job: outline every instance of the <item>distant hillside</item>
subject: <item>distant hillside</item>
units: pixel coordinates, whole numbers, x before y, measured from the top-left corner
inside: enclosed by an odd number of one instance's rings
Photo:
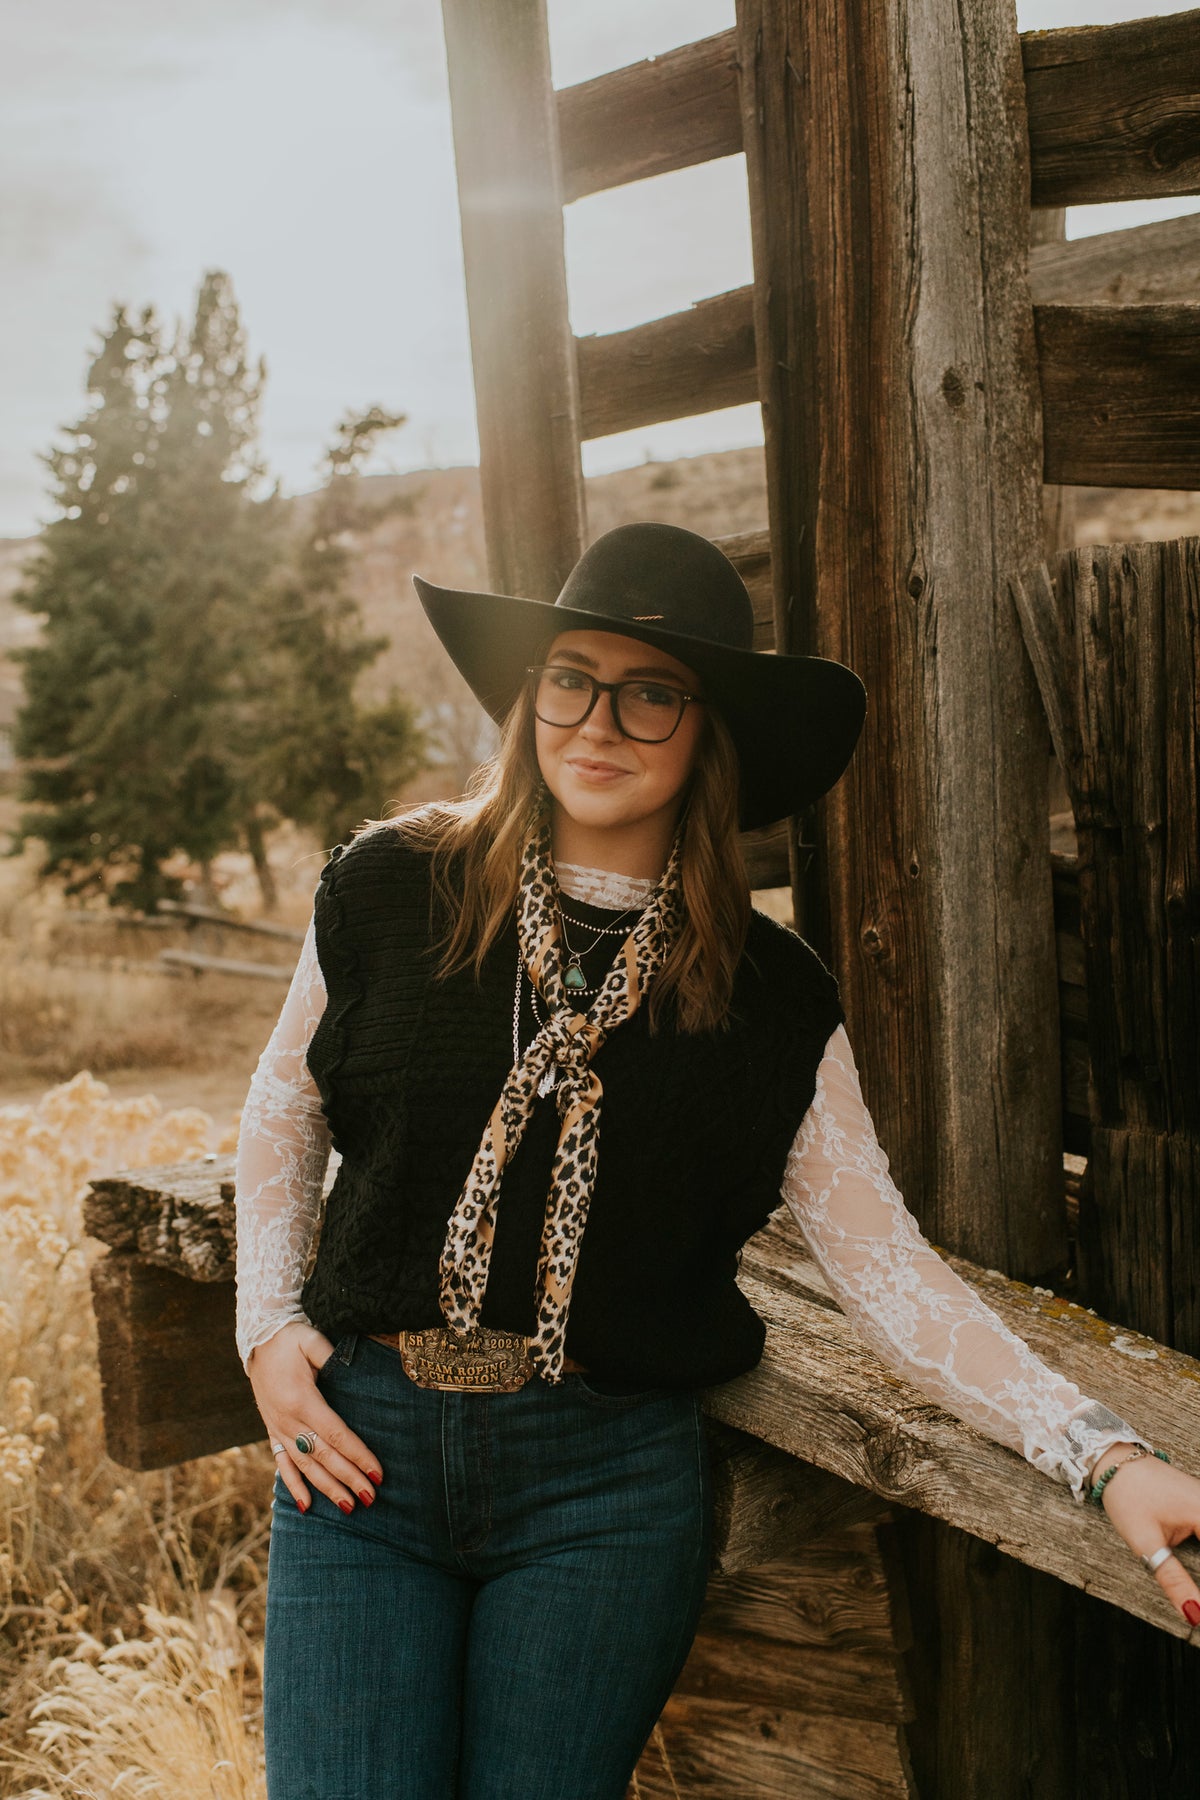
[[[457,781],[467,772],[479,751],[478,709],[443,654],[423,616],[410,581],[414,571],[446,586],[488,587],[477,469],[457,467],[363,479],[364,498],[408,495],[412,510],[393,513],[354,541],[351,584],[370,630],[388,637],[389,647],[362,680],[369,694],[397,685],[440,722],[446,763],[442,780]],[[762,450],[750,448],[634,467],[589,479],[587,486],[589,525],[593,537],[621,522],[655,519],[715,536],[755,529],[767,521]],[[1145,490],[1076,489],[1076,542],[1100,542],[1200,534],[1200,493]],[[6,734],[19,701],[19,674],[6,652],[36,635],[37,622],[11,603],[21,568],[37,540],[0,540],[0,734]],[[292,503],[299,518],[313,497],[300,495]]]

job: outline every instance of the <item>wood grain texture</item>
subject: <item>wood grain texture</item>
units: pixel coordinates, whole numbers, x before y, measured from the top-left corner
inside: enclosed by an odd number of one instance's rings
[[[1200,10],[1114,24],[1025,33],[1021,38],[1032,167],[1033,205],[1069,205],[1200,192]]]
[[[108,1454],[121,1465],[136,1470],[156,1469],[264,1438],[265,1432],[237,1354],[234,1338],[235,1291],[231,1282],[199,1282],[129,1255],[111,1253],[98,1259],[92,1270],[92,1296],[98,1331],[100,1377]]]
[[[1200,1346],[1200,1000],[1200,538],[1157,544],[1092,546],[1059,559],[1054,583],[1043,568],[1021,583],[1023,619],[1071,794],[1079,852],[1079,889],[1092,1081],[1091,1161],[1081,1201],[1081,1279],[1094,1302],[1190,1353]]]
[[[798,909],[808,935],[829,952],[840,981],[869,1101],[909,1203],[937,1238],[987,1263],[1031,1275],[1061,1265],[1066,1249],[1060,1170],[1053,919],[1045,837],[1045,734],[1006,579],[1040,548],[1040,421],[1027,267],[1029,225],[1020,56],[1015,32],[993,6],[934,0],[847,0],[805,9],[781,0],[740,0],[744,140],[751,194],[759,394],[763,406],[779,647],[834,656],[860,672],[869,692],[868,724],[850,771],[819,810],[818,881]]]
[[[1200,305],[1073,306],[1051,305],[1034,309],[1045,420],[1044,467],[1047,479],[1088,485],[1139,486],[1192,489],[1200,486]]]
[[[1200,13],[1193,11],[1159,18],[1021,34],[1023,79],[1029,127],[1033,202],[1039,207],[1200,192]],[[731,30],[561,91],[558,98],[566,199],[739,151],[743,142],[736,83],[736,40]]]
[[[796,1546],[785,1558],[767,1559],[739,1574],[717,1573],[710,1582],[702,1623],[711,1633],[728,1629],[790,1644],[848,1648],[858,1645],[880,1651],[896,1650],[898,1633],[892,1611],[887,1572],[873,1525],[864,1523],[855,1527],[822,1533],[819,1538]],[[879,1518],[889,1518],[889,1513],[874,1500]]]
[[[727,1576],[786,1558],[805,1565],[814,1542],[850,1525],[885,1517],[886,1511],[876,1497],[834,1475],[789,1456],[746,1433],[708,1419],[708,1438],[713,1481],[714,1572]]]
[[[480,452],[480,473],[490,581],[497,591],[552,601],[581,551],[585,535],[575,354],[568,322],[556,110],[552,93],[544,0],[509,0],[500,8],[486,0],[443,0]]]
[[[668,1702],[656,1732],[637,1768],[637,1787],[629,1792],[640,1800],[802,1800],[917,1800],[904,1748],[903,1731],[893,1725],[830,1714],[796,1712],[750,1703],[675,1693]]]
[[[1200,294],[1200,212],[1068,241],[1034,243],[1031,252],[1030,281],[1035,304],[1087,305],[1194,304]]]
[[[734,564],[746,585],[751,597],[755,622],[754,649],[771,651],[775,646],[775,630],[770,538],[769,529],[763,529],[722,536],[712,540]]]
[[[768,1656],[759,1637],[726,1630],[709,1634],[702,1625],[674,1692],[813,1713],[830,1713],[866,1720],[904,1722],[910,1712],[907,1690],[900,1676],[895,1655],[859,1645],[846,1649],[772,1642]]]
[[[83,1230],[116,1251],[133,1254],[198,1282],[232,1282],[235,1270],[234,1157],[214,1157],[146,1170],[123,1171],[91,1181],[83,1199]]]
[[[588,440],[668,420],[757,400],[753,315],[749,289],[738,289],[697,302],[689,310],[616,333],[576,339],[582,434]]]
[[[557,101],[564,201],[570,202],[584,195],[741,151],[741,126],[734,31],[727,31],[558,91]]]
[[[1097,1510],[1074,1502],[1069,1493],[1013,1453],[957,1422],[884,1366],[862,1344],[832,1300],[792,1221],[780,1216],[752,1241],[742,1259],[741,1286],[769,1326],[763,1360],[754,1371],[705,1395],[708,1413],[898,1503],[925,1512],[993,1545],[1014,1559],[1108,1601],[1185,1640],[1188,1630]],[[1200,1363],[1052,1295],[951,1260],[1001,1318],[1051,1366],[1114,1409],[1186,1464],[1200,1435]],[[1180,1554],[1200,1574],[1200,1553],[1192,1546]]]

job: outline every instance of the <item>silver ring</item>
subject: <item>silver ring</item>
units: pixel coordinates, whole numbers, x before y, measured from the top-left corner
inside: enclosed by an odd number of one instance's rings
[[[275,1457],[285,1453],[285,1446],[279,1442],[275,1442],[271,1444],[271,1454]]]
[[[1149,1573],[1155,1574],[1165,1561],[1175,1556],[1175,1552],[1172,1547],[1164,1545],[1152,1553],[1141,1555],[1140,1560]]]
[[[310,1455],[314,1453],[318,1439],[316,1434],[311,1432],[300,1432],[295,1439],[296,1450],[302,1455]]]

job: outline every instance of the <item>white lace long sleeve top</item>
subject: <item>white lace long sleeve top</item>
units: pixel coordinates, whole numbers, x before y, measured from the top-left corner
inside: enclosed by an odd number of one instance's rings
[[[1083,1498],[1090,1464],[1116,1441],[1145,1442],[1121,1419],[1043,1363],[930,1247],[896,1188],[863,1098],[849,1041],[840,1026],[830,1038],[817,1074],[815,1094],[787,1160],[781,1194],[840,1304],[865,1339],[887,1364],[947,1410],[1020,1455]],[[237,1274],[237,1342],[243,1360],[290,1321],[305,1320],[299,1297],[317,1237],[331,1147],[329,1128],[305,1057],[326,1000],[311,923],[281,1013],[252,1079],[241,1121],[236,1164]],[[560,864],[557,873],[564,893],[599,906],[626,907],[645,897],[649,885]]]

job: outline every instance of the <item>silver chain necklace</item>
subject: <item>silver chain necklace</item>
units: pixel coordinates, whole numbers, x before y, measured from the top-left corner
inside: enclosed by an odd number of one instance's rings
[[[518,945],[517,966],[513,1012],[513,1067],[517,1066],[521,1061],[520,1038],[520,1009],[523,978],[525,974],[523,958]],[[538,1097],[546,1097],[558,1083],[558,1066],[552,1061],[538,1083]],[[539,1021],[536,989],[531,981],[531,1002],[535,1023],[539,1030],[545,1021]]]
[[[587,955],[607,936],[628,937],[630,926],[625,922],[631,914],[644,912],[645,906],[627,908],[615,925],[601,927],[587,926],[596,933],[591,943],[578,952],[572,950],[566,931],[566,917],[560,904],[559,913],[561,938],[568,956],[563,975],[564,986],[577,998],[591,998],[598,991],[600,983],[588,986],[580,964],[583,957]],[[517,1066],[521,1060],[520,1037],[520,1011],[523,979],[526,972],[519,944],[513,1010],[513,1066]],[[538,1084],[538,1097],[546,1097],[556,1086],[559,1072],[556,1064],[552,1061]],[[530,981],[531,1007],[536,1028],[540,1030],[546,1022],[540,1015],[536,985]],[[575,924],[583,924],[578,920],[571,920]]]

